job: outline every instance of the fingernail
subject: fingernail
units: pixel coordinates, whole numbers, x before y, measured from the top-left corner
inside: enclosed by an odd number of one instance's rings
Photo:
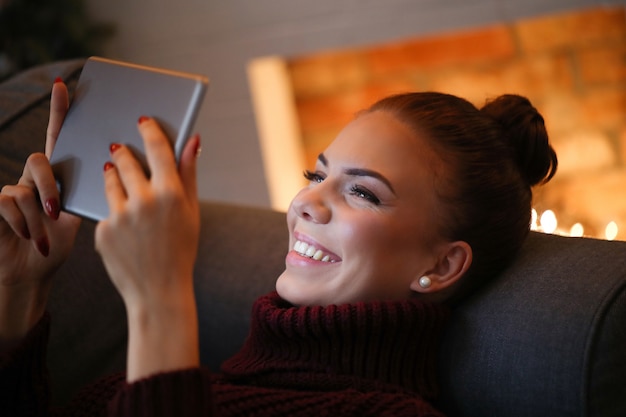
[[[105,172],[114,167],[114,164],[108,161],[104,164],[103,170],[104,169]]]
[[[45,201],[45,207],[47,212],[52,219],[56,220],[59,218],[60,212],[60,207],[58,202],[55,198],[51,198]]]
[[[64,82],[62,81],[64,80],[60,77],[56,77],[54,81],[54,83]]]
[[[195,156],[198,157],[200,156],[201,152],[201,145],[200,136],[197,134],[195,135],[197,139],[195,151]]]
[[[36,245],[40,253],[46,258],[49,254],[49,243],[47,237],[43,237],[38,240],[37,239]]]
[[[138,123],[141,124],[146,121],[150,119],[149,117],[145,116],[140,116],[138,120]]]
[[[110,145],[110,153],[112,154],[120,148],[122,146],[118,143],[113,143],[111,144]]]

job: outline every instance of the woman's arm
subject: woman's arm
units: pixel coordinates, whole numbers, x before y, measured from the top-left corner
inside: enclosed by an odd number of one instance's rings
[[[104,166],[105,189],[110,215],[98,224],[96,230],[96,247],[114,284],[122,296],[126,307],[129,327],[128,366],[128,381],[132,382],[155,373],[199,366],[197,315],[193,287],[193,269],[197,252],[200,223],[196,181],[196,155],[199,148],[199,138],[195,136],[189,140],[177,166],[171,145],[155,120],[141,117],[137,127],[144,139],[146,154],[151,173],[148,179],[127,146],[115,144],[111,146],[111,162]]]

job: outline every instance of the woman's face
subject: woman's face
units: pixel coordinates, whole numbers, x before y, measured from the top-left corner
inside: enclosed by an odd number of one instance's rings
[[[287,214],[290,237],[290,249],[286,258],[286,269],[278,279],[276,287],[281,297],[296,305],[325,305],[361,301],[403,299],[411,296],[410,285],[436,265],[436,249],[443,241],[438,234],[435,219],[438,207],[433,185],[432,167],[438,161],[431,149],[405,125],[387,112],[378,111],[362,115],[347,126],[319,158],[314,171],[308,171],[309,185],[300,191],[293,200]]]

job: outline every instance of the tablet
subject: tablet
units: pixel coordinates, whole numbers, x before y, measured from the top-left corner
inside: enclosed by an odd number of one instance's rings
[[[191,133],[209,83],[205,76],[172,71],[95,57],[91,57],[86,61],[78,81],[72,102],[60,131],[51,159],[54,174],[60,189],[62,209],[68,212],[97,221],[107,217],[109,211],[104,191],[103,165],[110,160],[109,145],[114,142],[126,144],[135,154],[149,176],[142,139],[137,128],[138,118],[143,115],[156,119],[171,141],[178,162],[185,144]]]

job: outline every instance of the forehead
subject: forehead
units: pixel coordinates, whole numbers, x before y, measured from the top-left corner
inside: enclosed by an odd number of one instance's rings
[[[407,176],[424,175],[428,172],[432,173],[436,159],[436,155],[423,137],[408,126],[386,111],[376,111],[361,115],[345,127],[324,153],[330,164],[339,164],[376,170],[391,180],[398,179]]]

